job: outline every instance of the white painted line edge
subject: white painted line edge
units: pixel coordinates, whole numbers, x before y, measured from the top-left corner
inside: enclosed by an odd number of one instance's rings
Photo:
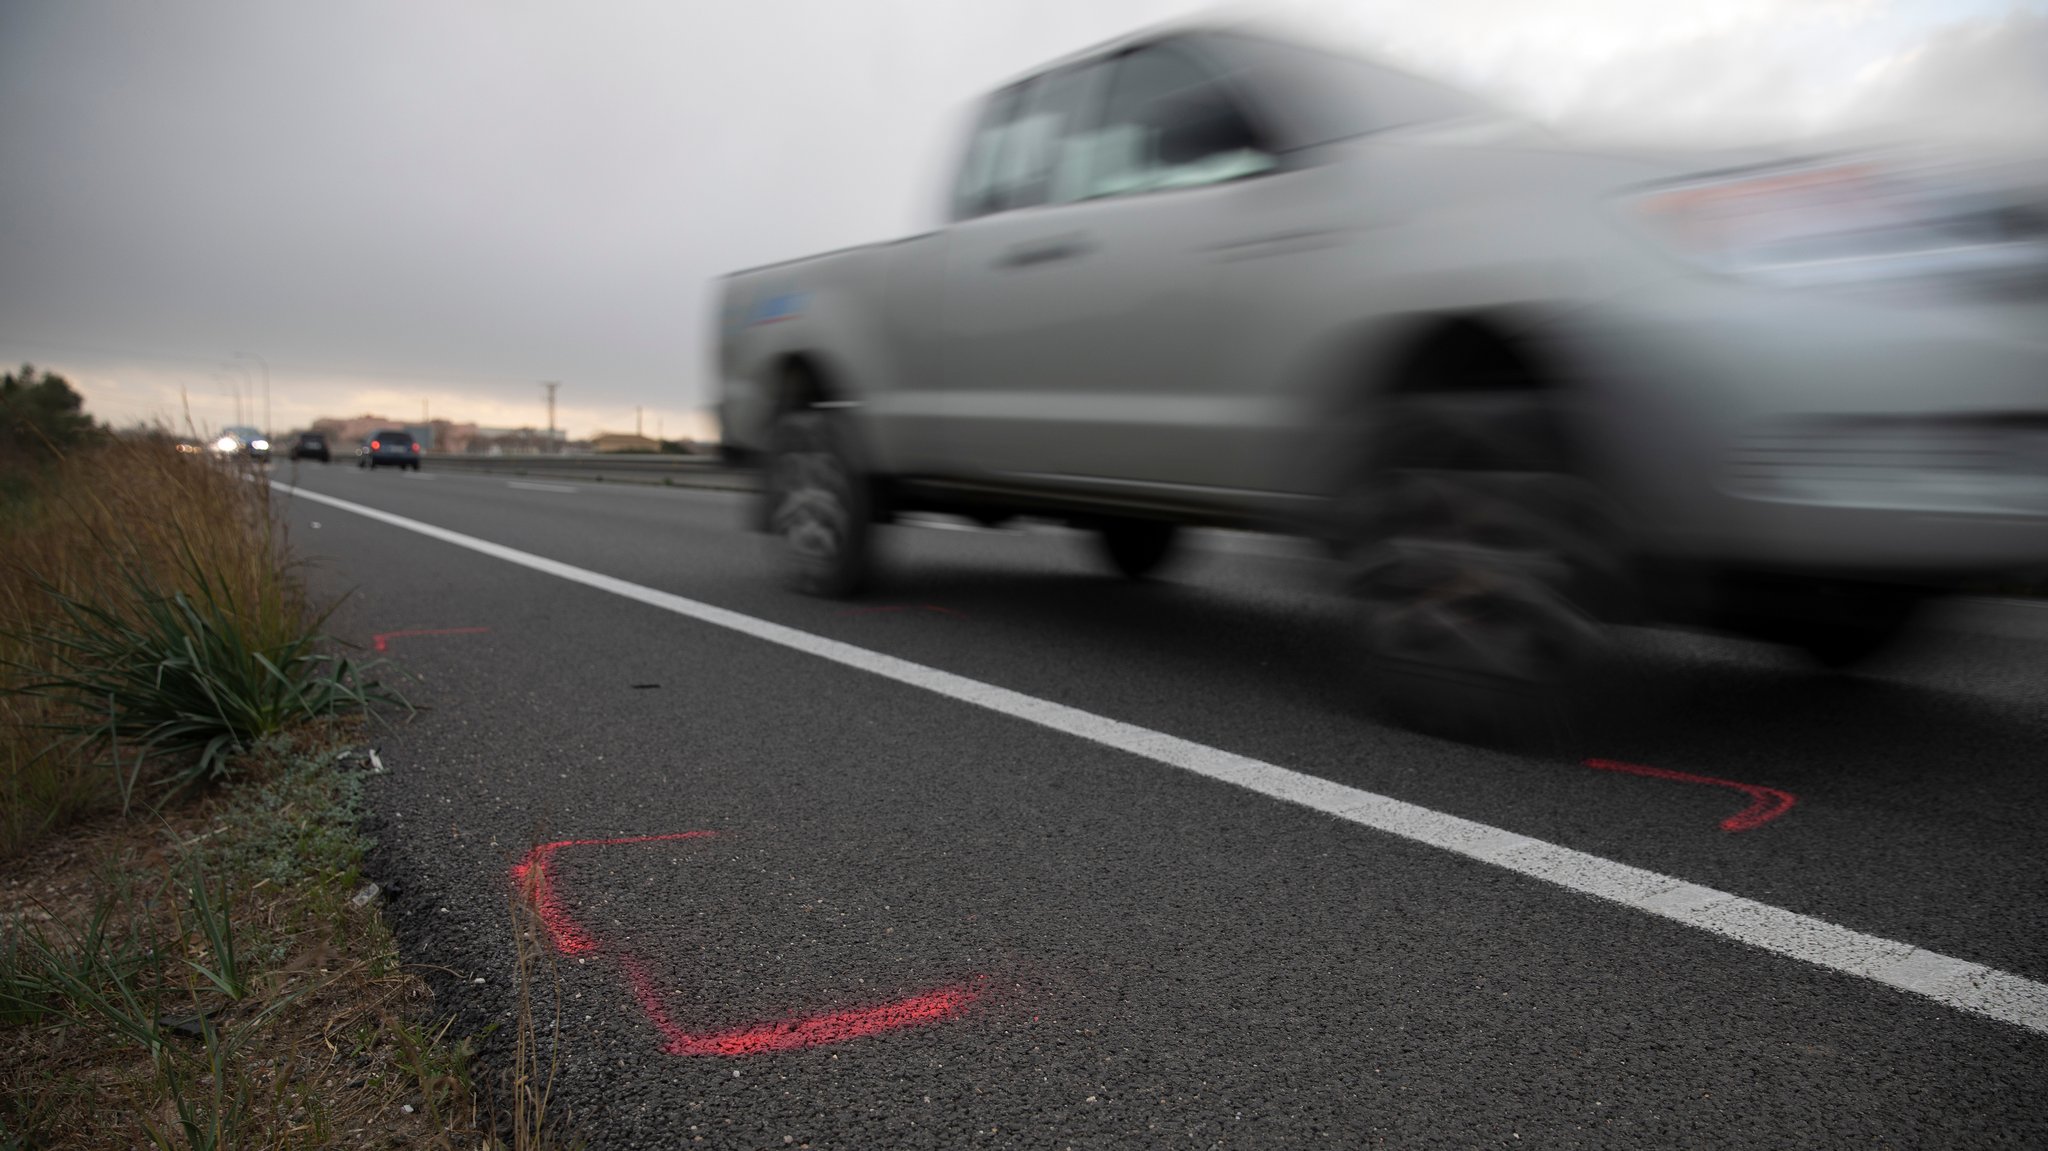
[[[506,486],[515,489],[564,493],[574,493],[580,490],[577,486],[514,480],[506,480]]]
[[[273,488],[553,576],[916,687],[1429,846],[1814,965],[1880,983],[1970,1013],[2048,1035],[2048,984],[1857,931],[1816,918],[1194,742],[493,543],[483,539],[272,480]]]

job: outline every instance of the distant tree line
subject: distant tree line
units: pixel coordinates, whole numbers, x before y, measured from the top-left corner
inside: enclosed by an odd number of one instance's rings
[[[11,455],[35,451],[63,451],[99,433],[92,419],[83,412],[84,398],[61,376],[26,363],[18,371],[0,376],[0,449]]]

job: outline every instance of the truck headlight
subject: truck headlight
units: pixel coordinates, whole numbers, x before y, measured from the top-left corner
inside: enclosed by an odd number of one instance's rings
[[[251,441],[250,446],[253,450],[264,451],[270,448],[269,442],[265,439],[258,438]]]
[[[1914,278],[2035,279],[2048,276],[2048,213],[1976,182],[1957,167],[1882,165],[1874,161],[1838,161],[1772,169],[1663,187],[1635,197],[1630,206],[1653,235],[1682,256],[1713,271],[1789,285],[1845,284]]]

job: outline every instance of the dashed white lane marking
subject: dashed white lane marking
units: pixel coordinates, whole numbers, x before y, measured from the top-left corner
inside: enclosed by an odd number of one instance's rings
[[[2048,1034],[2048,985],[1993,968],[1850,929],[1820,919],[1109,718],[637,584],[388,512],[272,481],[278,491],[342,509],[469,550],[1105,745],[1141,757],[1673,921],[1764,950],[1920,995],[1952,1008]]]
[[[513,480],[508,480],[505,485],[515,489],[564,493],[573,493],[579,491],[577,487],[569,485],[544,483]]]

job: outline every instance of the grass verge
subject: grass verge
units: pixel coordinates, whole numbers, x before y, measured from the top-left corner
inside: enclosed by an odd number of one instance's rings
[[[369,688],[331,656],[310,650],[319,631],[263,487],[240,470],[177,452],[167,440],[103,438],[31,467],[14,460],[7,499],[0,500],[0,536],[9,542],[0,560],[0,856],[18,853],[70,822],[116,806],[132,814],[181,786],[224,779],[241,751],[292,722],[367,705]]]
[[[0,716],[0,1148],[552,1147],[544,1073],[527,1057],[506,1078],[507,1108],[475,1080],[468,1041],[452,1038],[423,981],[403,965],[362,870],[362,728],[377,703],[403,703],[323,641],[263,486],[247,471],[175,451],[168,441],[98,439],[34,469],[14,468],[0,494]],[[531,965],[520,963],[521,1042],[532,1032]]]
[[[545,1111],[547,1067],[528,1059],[501,1084],[479,1080],[468,1041],[451,1037],[420,975],[404,966],[359,869],[369,842],[359,830],[366,758],[346,726],[278,738],[251,752],[238,786],[207,793],[145,822],[108,815],[45,840],[36,851],[0,865],[0,1091],[0,1147],[314,1148],[333,1147],[545,1148],[559,1145]],[[532,1033],[531,1010],[521,1010],[522,1038]]]

